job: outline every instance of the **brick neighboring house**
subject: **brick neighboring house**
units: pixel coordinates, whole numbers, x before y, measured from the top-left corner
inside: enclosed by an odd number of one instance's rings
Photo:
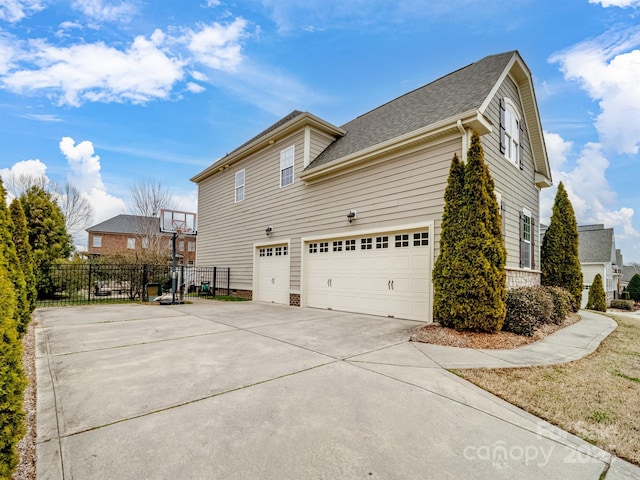
[[[86,229],[88,233],[88,255],[95,256],[111,253],[142,252],[151,247],[155,248],[157,244],[159,251],[165,251],[170,258],[172,251],[172,234],[160,233],[160,219],[156,217],[149,217],[121,214]],[[196,236],[185,236],[177,238],[176,249],[178,263],[182,265],[195,265],[196,253]]]

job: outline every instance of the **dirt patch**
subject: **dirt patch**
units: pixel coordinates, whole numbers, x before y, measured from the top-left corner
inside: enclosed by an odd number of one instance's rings
[[[570,314],[562,324],[545,324],[537,330],[532,337],[523,336],[508,332],[487,333],[483,332],[455,331],[455,329],[444,327],[437,325],[429,325],[422,327],[412,335],[411,341],[456,347],[480,349],[512,349],[532,343],[541,339],[548,335],[577,322],[581,319],[578,314]]]
[[[22,358],[23,368],[29,384],[25,390],[23,407],[25,414],[25,420],[26,432],[24,437],[20,441],[17,446],[20,457],[20,461],[13,476],[13,480],[34,480],[36,477],[36,393],[37,387],[36,380],[35,357],[35,329],[37,325],[36,321],[32,320],[29,325],[27,331],[22,340],[23,346],[23,353]]]

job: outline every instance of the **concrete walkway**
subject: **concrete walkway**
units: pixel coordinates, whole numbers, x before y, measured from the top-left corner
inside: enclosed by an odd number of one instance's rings
[[[456,368],[501,368],[535,366],[563,363],[579,359],[593,352],[599,345],[617,326],[616,322],[609,318],[592,312],[580,310],[581,321],[575,324],[558,331],[534,343],[514,349],[504,350],[458,348],[428,344],[416,343],[417,347],[438,366],[449,369]]]
[[[48,479],[347,479],[461,479],[599,479],[605,471],[607,479],[640,478],[639,469],[501,400],[441,368],[441,365],[488,365],[490,360],[517,364],[518,359],[493,357],[481,351],[443,350],[407,341],[419,322],[255,303],[208,302],[171,306],[122,305],[42,309],[36,312],[38,399],[37,479]],[[575,348],[586,354],[613,328],[609,320],[595,314],[573,328],[565,339],[555,333],[547,342],[551,351]],[[518,348],[524,365],[540,351]]]

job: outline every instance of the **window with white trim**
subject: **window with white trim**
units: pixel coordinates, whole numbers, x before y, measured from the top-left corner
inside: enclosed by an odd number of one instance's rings
[[[143,237],[142,240],[142,248],[144,249],[148,249],[149,247],[149,238],[147,237]]]
[[[235,173],[235,203],[238,203],[244,200],[245,194],[245,170],[243,169]]]
[[[136,242],[134,237],[131,237],[127,238],[127,248],[130,249],[135,249],[136,247]]]
[[[193,241],[189,241],[188,244],[188,252],[195,252],[195,242]]]
[[[102,244],[102,236],[100,235],[94,235],[92,239],[92,246],[96,248],[101,248]]]
[[[294,182],[294,166],[295,150],[294,145],[280,152],[280,187],[288,186]]]
[[[514,104],[508,98],[500,99],[500,150],[508,160],[522,169],[522,158],[521,131],[523,126],[521,118]]]
[[[185,248],[185,244],[184,240],[180,240],[178,246],[178,250],[183,252]]]
[[[525,208],[523,208],[521,218],[521,267],[531,269],[532,243],[532,223],[531,212]]]

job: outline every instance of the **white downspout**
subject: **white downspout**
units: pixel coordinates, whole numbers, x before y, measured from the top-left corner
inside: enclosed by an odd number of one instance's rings
[[[463,126],[462,122],[459,118],[456,123],[457,127],[460,132],[462,136],[462,142],[461,155],[463,163],[466,163],[466,153],[468,149],[468,143],[467,132],[465,128]]]

